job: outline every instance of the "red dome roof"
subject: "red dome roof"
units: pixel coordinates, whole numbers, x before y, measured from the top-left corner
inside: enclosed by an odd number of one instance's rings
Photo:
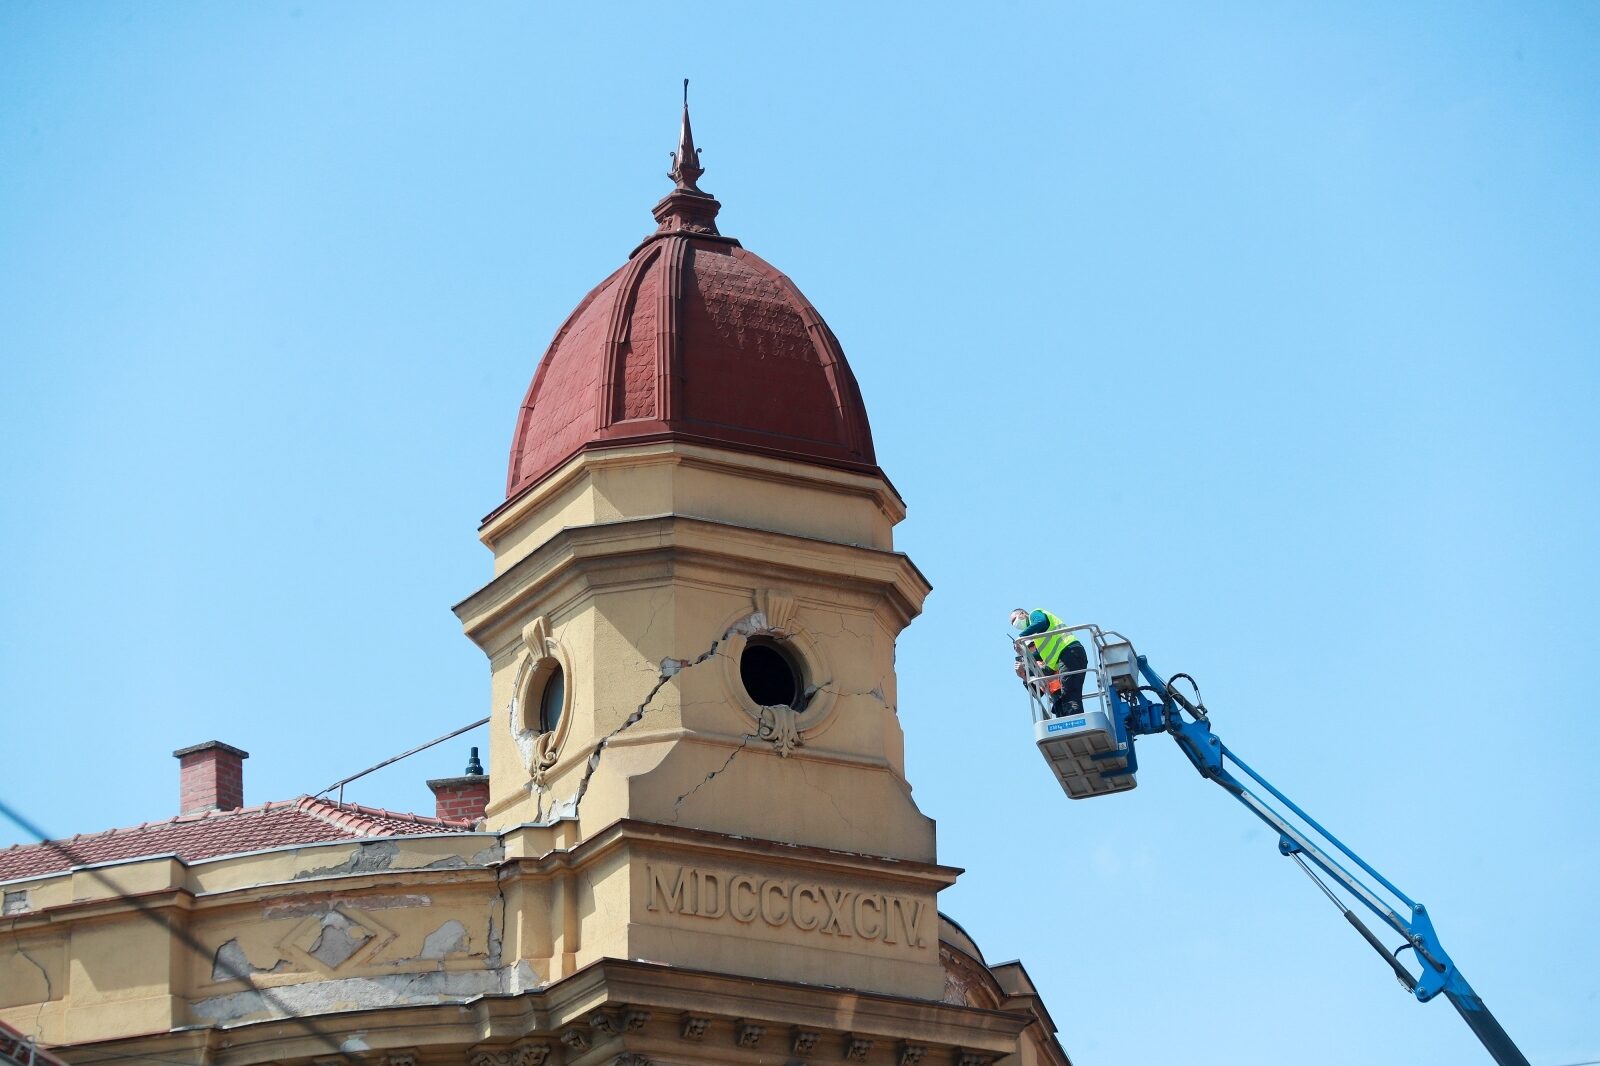
[[[682,140],[671,175],[678,186],[654,208],[660,227],[631,254],[628,262],[589,293],[560,328],[541,362],[521,408],[510,455],[507,498],[536,484],[581,451],[665,440],[693,441],[878,474],[867,416],[853,375],[831,330],[788,278],[715,228],[718,201],[695,187],[700,171],[685,110]]]

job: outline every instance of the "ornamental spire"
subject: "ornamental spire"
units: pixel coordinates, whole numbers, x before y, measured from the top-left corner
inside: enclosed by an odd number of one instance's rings
[[[672,167],[668,174],[676,187],[654,207],[653,213],[659,224],[657,233],[681,232],[710,236],[719,236],[714,220],[721,206],[715,198],[698,187],[696,180],[705,173],[699,162],[699,149],[695,147],[687,102],[688,78],[684,82],[684,96],[679,145],[672,154]]]
[[[676,184],[677,189],[698,193],[702,192],[695,182],[705,172],[699,163],[699,151],[694,144],[687,99],[689,79],[685,78],[683,82],[683,106],[678,150],[672,154],[673,165],[668,175]]]

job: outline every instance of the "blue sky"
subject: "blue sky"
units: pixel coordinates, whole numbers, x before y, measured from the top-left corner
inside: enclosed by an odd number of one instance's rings
[[[515,411],[540,354],[567,311],[648,232],[675,134],[678,79],[692,77],[696,129],[725,230],[793,276],[843,340],[871,412],[880,460],[911,508],[898,539],[936,588],[899,647],[900,710],[917,801],[939,821],[941,859],[968,871],[941,901],[996,961],[1022,956],[1078,1065],[1487,1062],[1450,1007],[1412,1002],[1250,817],[1152,738],[1135,793],[1069,805],[1034,750],[1002,633],[1019,602],[1127,631],[1160,670],[1198,676],[1222,738],[1430,908],[1446,945],[1536,1066],[1600,1059],[1598,717],[1592,712],[1600,380],[1600,8],[1592,5],[696,5],[690,8],[268,4],[9,4],[0,9],[0,706],[8,757],[1,795],[58,835],[166,817],[176,809],[174,748],[214,737],[248,748],[247,800],[293,797],[487,713],[487,669],[447,609],[489,576],[476,521],[500,501]],[[429,810],[423,779],[460,772],[467,738],[374,775],[349,797],[373,805]]]

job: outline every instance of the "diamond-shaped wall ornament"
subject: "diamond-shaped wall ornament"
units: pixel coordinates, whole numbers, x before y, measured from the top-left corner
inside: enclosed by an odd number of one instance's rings
[[[335,971],[354,962],[358,964],[369,960],[384,946],[394,939],[395,934],[367,915],[357,915],[335,905],[319,915],[310,916],[295,926],[279,945],[281,953],[292,955],[313,968]]]

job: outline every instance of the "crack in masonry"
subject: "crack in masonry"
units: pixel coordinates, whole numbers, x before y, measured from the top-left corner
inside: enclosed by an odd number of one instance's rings
[[[811,781],[806,763],[801,760],[800,765],[801,774],[807,786],[827,797],[830,804],[841,821],[852,830],[857,829],[851,820],[839,806],[837,801],[832,792],[818,786]]]
[[[709,649],[693,660],[666,659],[654,685],[644,699],[626,720],[597,742],[589,758],[585,771],[569,804],[572,815],[576,816],[591,780],[599,765],[603,751],[613,738],[635,725],[641,720],[658,693],[675,677],[715,656],[719,647],[744,623],[740,622],[731,627],[712,643]]]
[[[829,687],[832,683],[831,679],[820,683],[807,690],[805,694],[805,699],[808,704],[818,692],[827,692],[839,698],[848,698],[862,696],[871,697],[891,712],[896,711],[894,707],[887,703],[883,690],[884,684],[884,677],[880,676],[873,688],[867,690],[848,692]]]
[[[503,952],[507,921],[507,908],[501,872],[496,870],[495,885],[496,902],[488,908],[485,944],[485,964],[488,969],[499,969],[503,961]]]
[[[21,940],[14,921],[11,926],[15,951],[24,959],[34,966],[40,973],[46,987],[46,995],[39,1005],[32,1028],[30,1039],[37,1040],[40,1034],[40,1022],[44,1008],[54,999],[53,992],[53,986],[46,968],[24,950],[21,945]]]
[[[670,592],[662,590],[664,594],[661,602],[655,604],[651,609],[651,613],[648,621],[635,644],[642,649],[647,638],[656,622],[659,612],[671,602],[672,597]]]
[[[859,642],[870,643],[874,636],[870,633],[864,633],[850,625],[844,612],[840,611],[824,612],[824,617],[831,615],[835,621],[838,635],[848,634]]]
[[[406,997],[412,988],[417,982],[425,977],[430,976],[434,971],[423,971],[417,973],[400,988],[395,993],[395,1001],[398,1003],[404,1003]]]
[[[750,741],[760,739],[752,734],[744,734],[739,746],[734,748],[722,765],[709,773],[699,782],[675,800],[673,808],[673,823],[678,821],[681,806],[687,799],[717,776],[727,770],[737,755],[746,750]]]

